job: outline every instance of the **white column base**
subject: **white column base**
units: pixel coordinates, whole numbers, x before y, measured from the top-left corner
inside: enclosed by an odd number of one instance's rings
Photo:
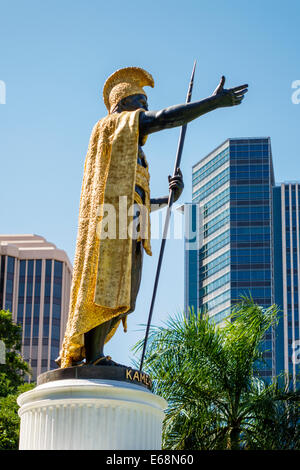
[[[24,393],[18,397],[19,413],[21,418],[20,441],[19,448],[23,450],[141,450],[157,450],[161,449],[162,424],[167,403],[164,399],[137,385],[114,380],[92,379],[67,379],[49,382],[38,386],[34,389]]]

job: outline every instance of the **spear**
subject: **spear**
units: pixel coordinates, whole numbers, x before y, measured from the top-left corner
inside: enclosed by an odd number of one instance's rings
[[[142,356],[140,364],[140,371],[142,371],[143,364],[152,317],[154,307],[158,284],[162,261],[168,232],[171,213],[171,208],[173,204],[174,195],[173,193],[173,189],[170,189],[169,192],[168,202],[163,234],[159,256],[154,285],[148,320],[144,342]],[[177,176],[177,171],[180,166],[186,131],[187,129],[187,124],[185,124],[180,128],[180,133],[177,150],[173,174],[173,176]],[[195,71],[196,65],[196,60],[194,63],[186,99],[186,103],[189,103],[191,100],[194,78]]]

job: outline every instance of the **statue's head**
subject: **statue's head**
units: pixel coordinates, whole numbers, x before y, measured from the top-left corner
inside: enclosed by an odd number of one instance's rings
[[[139,109],[149,110],[148,109],[148,107],[147,96],[143,94],[135,94],[124,98],[117,103],[114,109],[112,109],[111,113],[116,112],[129,111],[133,111]]]
[[[129,111],[141,108],[146,110],[148,109],[147,96],[143,88],[145,86],[149,86],[154,87],[154,81],[152,76],[143,69],[136,67],[127,67],[117,71],[106,80],[103,90],[103,96],[105,104],[110,114],[115,111]]]

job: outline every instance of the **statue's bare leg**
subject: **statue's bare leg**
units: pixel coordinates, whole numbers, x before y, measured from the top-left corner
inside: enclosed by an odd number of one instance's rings
[[[85,334],[85,342],[86,358],[87,364],[110,365],[115,364],[110,357],[104,355],[104,346],[106,338],[118,322],[128,314],[134,311],[141,280],[143,255],[143,249],[141,241],[132,240],[132,259],[131,282],[131,296],[130,309],[126,314],[122,314],[94,328]]]

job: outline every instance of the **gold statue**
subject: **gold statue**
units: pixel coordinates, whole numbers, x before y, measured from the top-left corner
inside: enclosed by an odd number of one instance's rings
[[[85,163],[79,213],[79,224],[74,263],[69,315],[61,353],[59,360],[62,367],[68,367],[86,358],[88,363],[97,364],[99,360],[106,359],[105,364],[111,361],[103,355],[103,344],[111,338],[122,320],[126,332],[126,315],[134,310],[141,277],[142,253],[143,249],[151,256],[150,237],[150,197],[148,164],[141,148],[147,138],[139,139],[139,115],[143,108],[132,111],[114,112],[119,102],[128,96],[137,95],[147,98],[143,86],[155,86],[152,76],[141,68],[131,67],[119,70],[109,77],[104,86],[103,95],[109,114],[94,126],[91,136]],[[136,239],[125,233],[120,237],[120,198],[126,197],[125,214],[134,203],[146,206],[147,214],[143,229],[144,239]],[[114,207],[117,219],[116,238],[103,238],[103,204],[110,204]],[[103,324],[108,327],[100,329],[96,327]]]
[[[143,87],[148,86],[154,87],[154,81],[149,73],[139,67],[127,67],[116,72],[109,77],[104,85],[103,96],[109,114],[95,124],[91,135],[85,163],[80,203],[78,232],[74,262],[69,315],[61,352],[57,362],[64,368],[80,363],[85,359],[87,364],[114,365],[110,357],[104,357],[103,345],[112,337],[122,320],[125,332],[127,315],[134,310],[137,294],[140,286],[143,250],[151,256],[150,235],[150,211],[154,204],[158,209],[168,203],[168,196],[157,199],[150,199],[148,164],[142,148],[149,134],[165,129],[180,126],[216,108],[241,104],[248,85],[242,85],[228,90],[224,90],[225,77],[221,78],[219,85],[210,97],[201,101],[175,106],[156,112],[148,111],[147,97]],[[173,190],[174,202],[179,198],[183,188],[182,174],[179,168],[177,174],[169,179],[169,189]],[[116,236],[109,236],[105,230],[106,208],[113,208],[116,219],[114,232]],[[140,228],[137,237],[133,222],[138,214],[130,209],[136,205],[140,208],[139,224]],[[124,217],[127,222],[124,229]]]

